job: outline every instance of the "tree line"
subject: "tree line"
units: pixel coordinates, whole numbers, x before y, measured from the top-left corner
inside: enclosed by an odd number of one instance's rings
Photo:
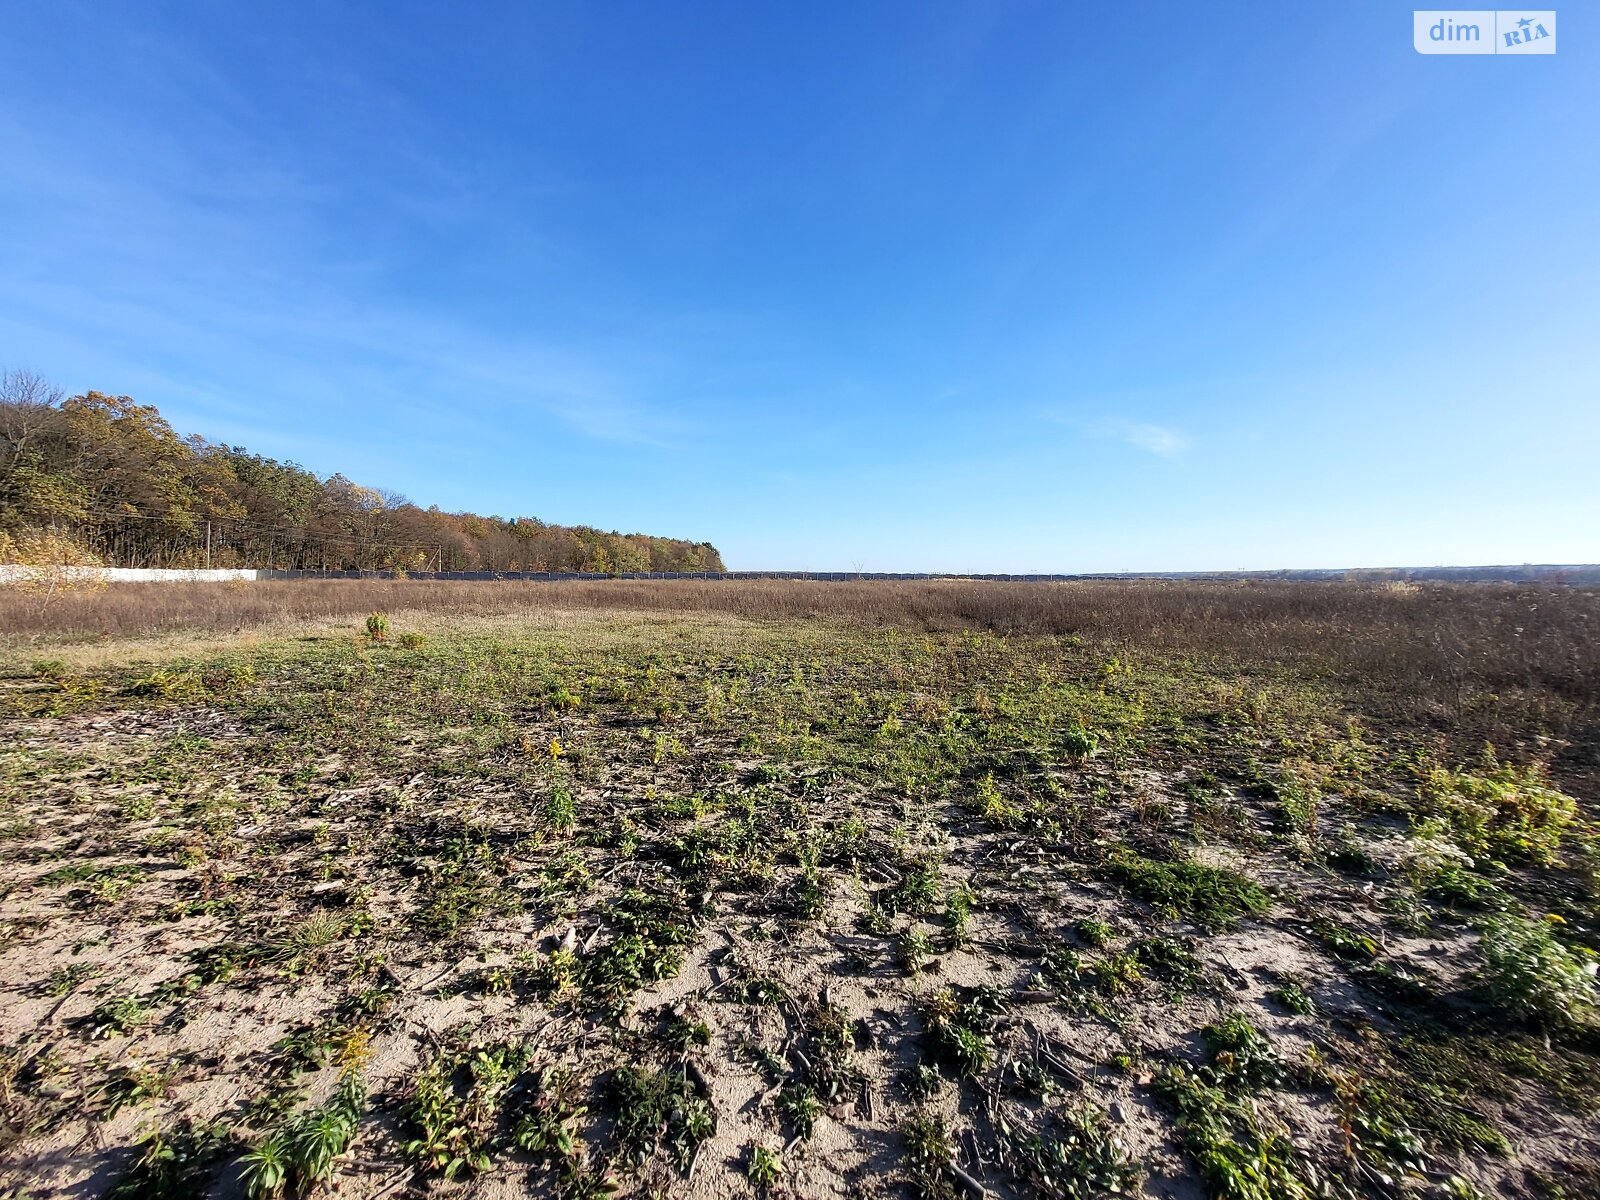
[[[31,371],[0,374],[0,561],[24,558],[28,546],[65,560],[137,567],[241,567],[285,569],[603,572],[724,570],[719,552],[709,543],[546,523],[530,517],[506,518],[420,507],[394,492],[359,485],[339,473],[324,478],[299,465],[176,432],[155,407],[96,391],[67,397]]]

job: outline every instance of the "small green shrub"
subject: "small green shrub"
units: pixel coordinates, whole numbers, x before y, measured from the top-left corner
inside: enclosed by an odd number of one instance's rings
[[[576,1167],[579,1157],[578,1124],[587,1113],[587,1107],[581,1103],[581,1083],[578,1076],[569,1068],[552,1068],[540,1077],[536,1098],[518,1120],[512,1131],[512,1141],[518,1148],[535,1155]]]
[[[906,867],[899,883],[894,890],[891,897],[892,911],[922,914],[933,911],[938,905],[941,890],[940,867],[939,862],[930,859],[916,862]]]
[[[290,1180],[292,1170],[286,1136],[275,1133],[245,1152],[240,1159],[240,1181],[248,1197],[257,1200],[280,1196]]]
[[[979,814],[984,818],[999,825],[1008,826],[1015,824],[1020,815],[1006,800],[992,773],[987,773],[976,782],[976,807]]]
[[[411,1097],[400,1111],[412,1135],[401,1148],[425,1170],[437,1172],[447,1183],[462,1174],[487,1170],[500,1143],[497,1136],[503,1101],[528,1062],[530,1048],[510,1042],[495,1042],[440,1053],[420,1072]],[[464,1075],[465,1088],[457,1083]]]
[[[1106,955],[1094,968],[1097,990],[1108,998],[1115,998],[1138,990],[1144,981],[1140,960],[1132,951]]]
[[[1303,841],[1316,839],[1322,802],[1322,797],[1314,772],[1303,769],[1305,765],[1302,760],[1299,771],[1287,766],[1277,777],[1266,781],[1278,801],[1278,819],[1282,829],[1299,837]]]
[[[696,1046],[709,1046],[712,1039],[712,1030],[706,1022],[694,1019],[685,1013],[673,1014],[659,1036],[670,1048],[681,1054]]]
[[[1204,977],[1204,968],[1195,952],[1193,939],[1184,942],[1174,938],[1148,937],[1136,941],[1131,948],[1140,965],[1158,978],[1164,980],[1180,989],[1191,989],[1199,986]]]
[[[203,683],[208,690],[217,695],[234,695],[242,692],[257,683],[257,674],[254,667],[248,663],[230,663],[206,672],[203,677]]]
[[[728,993],[739,1002],[756,1006],[777,1007],[790,999],[788,990],[779,979],[744,968],[738,971],[740,977],[737,985]]]
[[[970,928],[972,912],[978,895],[967,883],[962,882],[950,889],[946,896],[944,915],[949,945],[953,949],[967,945],[970,940]]]
[[[794,917],[808,921],[817,919],[825,913],[828,894],[827,879],[816,865],[809,862],[803,865],[799,876],[794,885],[790,907]]]
[[[1073,722],[1063,730],[1060,742],[1061,750],[1066,756],[1077,759],[1087,758],[1094,754],[1098,746],[1098,736],[1078,722]]]
[[[934,1059],[947,1064],[959,1075],[968,1077],[980,1074],[991,1064],[994,1052],[994,1043],[989,1031],[1000,1006],[995,997],[981,990],[964,1002],[949,988],[930,996],[921,1006],[925,1042]]]
[[[546,997],[557,997],[576,991],[582,979],[582,968],[577,955],[571,950],[559,948],[552,951],[535,969],[533,982],[536,989]]]
[[[1186,917],[1205,929],[1231,928],[1242,915],[1264,913],[1271,905],[1271,897],[1259,885],[1231,871],[1188,862],[1168,863],[1141,857],[1121,847],[1110,855],[1104,870],[1131,893],[1170,918]]]
[[[618,931],[615,939],[582,961],[583,988],[598,1000],[614,1018],[624,1014],[632,994],[648,984],[671,978],[681,969],[684,957],[682,947],[694,940],[690,917],[680,897],[629,890],[605,909],[606,920]]]
[[[576,710],[582,706],[582,698],[578,693],[564,685],[557,685],[550,688],[545,697],[546,706],[552,710],[565,712]]]
[[[390,625],[387,615],[380,612],[374,612],[365,619],[365,637],[374,642],[383,642],[388,636]]]
[[[903,970],[908,974],[916,974],[921,970],[924,960],[932,956],[935,950],[932,940],[923,930],[913,927],[902,931],[897,940],[897,959]]]
[[[1283,1076],[1282,1065],[1266,1037],[1241,1013],[1235,1012],[1201,1030],[1202,1038],[1211,1053],[1211,1069],[1229,1091],[1251,1091],[1276,1084]]]
[[[110,998],[102,1002],[89,1014],[87,1021],[93,1038],[109,1038],[124,1035],[149,1022],[152,1014],[145,1001],[136,995],[125,995]]]
[[[138,1062],[132,1062],[115,1069],[107,1081],[96,1088],[92,1094],[100,1113],[108,1120],[125,1107],[136,1107],[149,1100],[162,1099],[167,1095],[173,1078],[178,1069],[177,1064],[169,1064],[163,1068],[150,1067]]]
[[[1424,892],[1431,899],[1455,909],[1476,910],[1504,909],[1509,902],[1503,890],[1492,882],[1453,862],[1444,866],[1433,875]]]
[[[1481,948],[1484,961],[1482,977],[1489,996],[1526,1018],[1561,1025],[1576,1023],[1587,1015],[1600,1000],[1596,982],[1596,958],[1591,954],[1570,950],[1556,941],[1548,924],[1504,913],[1485,923]]]
[[[422,1071],[403,1115],[416,1135],[403,1143],[403,1151],[425,1169],[439,1172],[447,1182],[465,1171],[482,1171],[490,1165],[489,1151],[477,1141],[466,1122],[462,1102],[450,1085],[455,1065],[448,1056],[442,1055]]]
[[[857,1024],[840,1008],[830,1004],[819,1004],[805,1009],[803,1021],[809,1040],[807,1052],[808,1065],[805,1075],[806,1083],[824,1102],[835,1103],[858,1090],[865,1077],[854,1055]]]
[[[1553,862],[1564,832],[1579,816],[1576,801],[1550,786],[1540,766],[1521,768],[1499,762],[1488,750],[1480,773],[1439,769],[1429,772],[1419,789],[1419,807],[1424,814],[1440,816],[1448,821],[1463,848],[1473,855],[1497,855],[1546,863]]]
[[[1380,950],[1379,942],[1371,935],[1327,919],[1319,919],[1313,922],[1313,932],[1322,943],[1339,958],[1356,961],[1376,958]]]
[[[1091,973],[1086,967],[1082,954],[1074,948],[1065,944],[1046,948],[1041,958],[1040,969],[1037,976],[1040,982],[1051,984],[1065,992],[1070,992],[1085,985],[1089,981]]]
[[[1287,1137],[1262,1125],[1256,1105],[1247,1097],[1237,1096],[1183,1064],[1171,1064],[1156,1077],[1153,1090],[1178,1113],[1178,1132],[1185,1149],[1195,1160],[1214,1200],[1320,1200],[1328,1194],[1317,1172]]]
[[[853,864],[866,857],[870,843],[869,830],[865,819],[857,815],[846,818],[827,829],[822,850],[822,861],[831,864]]]

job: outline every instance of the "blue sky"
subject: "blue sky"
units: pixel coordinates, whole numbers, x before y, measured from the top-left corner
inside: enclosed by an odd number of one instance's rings
[[[1386,2],[1080,5],[1059,3],[89,4],[8,3],[0,52],[0,364],[40,370],[66,389],[120,392],[159,406],[177,427],[403,492],[420,503],[713,540],[734,568],[1044,571],[1600,560],[1600,23],[1586,7],[1562,8],[1556,57],[1416,55],[1409,8]]]

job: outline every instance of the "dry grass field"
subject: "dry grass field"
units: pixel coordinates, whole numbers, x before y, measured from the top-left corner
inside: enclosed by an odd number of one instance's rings
[[[125,587],[86,595],[0,597],[0,1195],[81,1197],[509,1195],[1061,1197],[1600,1197],[1600,1019],[1596,1016],[1600,873],[1600,592],[1496,585],[805,583],[470,584],[357,582]]]

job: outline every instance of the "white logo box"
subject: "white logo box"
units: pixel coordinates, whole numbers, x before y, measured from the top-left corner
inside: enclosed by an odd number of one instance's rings
[[[1556,54],[1556,10],[1415,10],[1414,15],[1414,48],[1421,54]]]

